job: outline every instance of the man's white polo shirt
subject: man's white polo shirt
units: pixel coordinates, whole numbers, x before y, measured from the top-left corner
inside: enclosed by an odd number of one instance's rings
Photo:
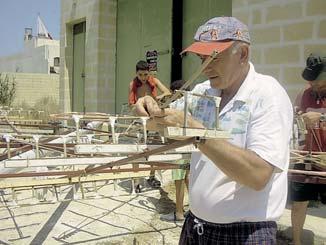
[[[281,215],[285,207],[287,196],[287,171],[289,163],[289,147],[293,116],[292,105],[286,92],[274,78],[255,72],[254,67],[250,62],[250,70],[245,80],[236,94],[223,109],[219,114],[221,129],[229,131],[232,137],[229,141],[233,144],[252,151],[275,167],[274,173],[265,188],[260,191],[256,191],[233,181],[229,178],[212,162],[203,154],[199,152],[192,155],[190,175],[190,210],[198,217],[209,222],[220,223],[228,223],[244,221],[252,222],[273,220],[277,220]],[[193,116],[203,123],[207,127],[214,127],[215,113],[215,103],[199,97],[190,99],[190,109]],[[219,96],[221,91],[210,88],[210,83],[207,81],[194,87],[193,92]]]

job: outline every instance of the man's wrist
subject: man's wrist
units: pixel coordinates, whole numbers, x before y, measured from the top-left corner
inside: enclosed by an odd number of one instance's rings
[[[326,114],[325,113],[321,113],[320,120],[319,118],[320,122],[326,122]]]

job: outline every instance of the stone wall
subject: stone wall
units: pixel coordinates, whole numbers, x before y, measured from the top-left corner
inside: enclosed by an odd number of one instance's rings
[[[326,0],[289,0],[285,1],[281,0],[232,0],[232,8],[233,16],[247,24],[251,33],[252,43],[251,61],[255,64],[257,71],[273,76],[281,82],[288,92],[293,101],[295,96],[306,84],[302,78],[301,73],[305,65],[306,57],[312,52],[320,50],[326,50]]]
[[[55,74],[46,74],[24,73],[2,73],[2,77],[7,74],[10,78],[14,78],[16,83],[16,91],[15,98],[13,104],[14,107],[20,106],[23,104],[29,106],[33,106],[42,99],[48,97],[53,98],[54,101],[59,102],[59,75]]]

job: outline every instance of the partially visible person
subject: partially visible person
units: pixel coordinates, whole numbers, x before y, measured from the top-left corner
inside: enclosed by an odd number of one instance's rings
[[[138,98],[148,95],[149,95],[155,98],[155,99],[159,99],[167,95],[170,95],[171,93],[167,87],[158,79],[151,75],[150,76],[149,66],[147,62],[142,60],[137,62],[136,67],[136,77],[130,82],[129,91],[129,105],[133,105],[137,102]],[[158,92],[162,93],[160,94],[160,96]]]
[[[253,64],[249,61],[250,53],[250,40],[248,27],[234,17],[216,17],[209,20],[198,28],[194,38],[195,42],[183,52],[195,53],[204,63],[213,54],[218,53],[203,71],[208,80],[198,85],[192,90],[194,93],[221,97],[219,116],[220,129],[230,132],[230,139],[217,139],[209,138],[197,143],[198,152],[192,153],[190,168],[189,197],[189,212],[186,217],[178,244],[265,244],[272,245],[276,244],[277,221],[283,213],[287,198],[287,175],[289,163],[290,151],[289,147],[292,125],[293,110],[291,102],[286,92],[275,78],[256,72]],[[137,101],[135,109],[138,115],[151,116],[152,120],[147,123],[154,129],[161,130],[168,126],[175,126],[182,125],[186,119],[189,127],[203,129],[216,127],[216,102],[207,97],[189,100],[189,107],[191,114],[185,118],[183,112],[169,108],[162,110],[152,97],[146,96]]]
[[[149,66],[147,62],[141,60],[136,63],[136,77],[130,82],[129,91],[128,102],[131,107],[136,103],[138,99],[144,96],[148,95],[156,99],[159,99],[167,95],[170,95],[171,93],[168,88],[166,88],[162,82],[158,79],[151,75],[150,76]],[[160,187],[161,185],[160,181],[155,178],[155,170],[150,170],[150,176],[147,182],[151,187],[156,188]],[[135,190],[137,193],[141,192],[141,186],[138,179],[135,183]],[[162,93],[158,96],[158,91]]]
[[[166,214],[161,215],[161,220],[172,222],[183,221],[184,219],[184,204],[185,184],[188,190],[189,179],[188,181],[189,170],[181,169],[173,169],[172,172],[172,179],[174,180],[176,191],[175,193],[176,197],[176,208],[174,212]],[[172,108],[183,111],[184,107],[184,97],[182,97],[171,104],[170,103],[170,108]],[[173,92],[176,90],[178,90],[184,85],[185,81],[183,80],[177,80],[172,82],[170,86],[170,90]],[[189,164],[189,160],[179,160],[178,163],[181,164]],[[185,90],[189,90],[187,87]]]
[[[307,132],[303,149],[309,151],[326,152],[326,80],[326,54],[312,54],[307,58],[306,67],[301,75],[308,82],[309,86],[302,91],[297,97],[295,101],[295,105],[299,111],[306,124]],[[295,245],[300,245],[302,232],[306,216],[307,207],[310,200],[321,200],[325,205],[326,201],[326,185],[320,184],[301,183],[297,182],[290,182],[290,196],[292,201],[291,217],[293,241]],[[298,169],[305,170],[305,164],[296,164],[294,168]]]

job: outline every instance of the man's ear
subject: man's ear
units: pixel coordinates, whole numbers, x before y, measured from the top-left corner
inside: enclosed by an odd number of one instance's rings
[[[243,44],[242,43],[241,48],[240,63],[247,63],[249,60],[249,46],[247,44]]]

